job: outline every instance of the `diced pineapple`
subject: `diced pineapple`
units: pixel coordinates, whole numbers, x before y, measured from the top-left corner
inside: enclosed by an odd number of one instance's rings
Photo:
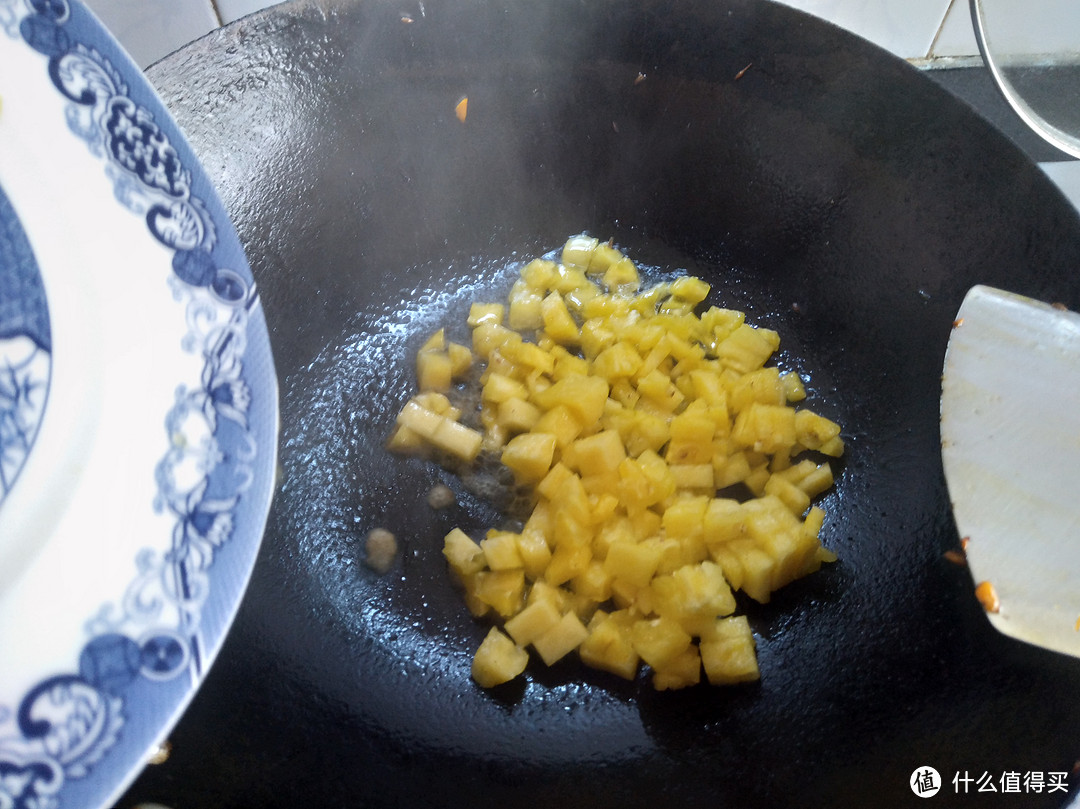
[[[805,400],[807,395],[805,387],[801,378],[797,372],[787,372],[780,375],[780,380],[786,401],[790,403],[799,402]]]
[[[475,654],[471,665],[471,676],[482,688],[490,688],[509,681],[523,673],[528,663],[528,653],[495,627],[491,628]]]
[[[757,452],[773,453],[792,446],[797,442],[796,419],[796,411],[787,406],[770,405],[753,402],[736,416],[732,429],[731,436],[740,446],[750,448]]]
[[[660,667],[654,667],[652,677],[653,685],[656,690],[673,690],[697,685],[701,678],[702,661],[697,646],[691,645]]]
[[[514,472],[516,480],[522,483],[534,483],[540,481],[550,471],[556,445],[554,436],[546,433],[523,433],[512,438],[503,449],[500,461]]]
[[[487,374],[481,394],[483,400],[497,403],[501,403],[512,399],[525,400],[529,395],[529,391],[523,383],[503,373],[492,372]]]
[[[530,402],[523,398],[511,397],[498,403],[496,419],[508,432],[513,433],[529,431],[536,426],[542,415],[541,411]]]
[[[663,617],[649,619],[639,619],[632,624],[630,636],[634,649],[644,662],[654,669],[661,669],[686,651],[691,646],[692,638],[675,620]]]
[[[634,679],[639,667],[640,659],[631,642],[628,616],[626,612],[609,614],[599,610],[593,617],[588,626],[589,633],[577,649],[582,660],[588,666],[611,673],[628,680]]]
[[[555,357],[532,342],[520,341],[507,344],[500,349],[501,353],[513,362],[521,366],[525,366],[540,373],[550,375],[554,371]]]
[[[759,677],[752,634],[744,619],[733,619],[734,589],[765,603],[776,589],[836,558],[818,540],[825,513],[810,502],[834,484],[830,464],[797,459],[806,450],[838,458],[845,451],[838,424],[790,404],[807,398],[800,376],[765,365],[780,344],[777,333],[748,325],[742,312],[711,307],[695,315],[710,289],[702,279],[686,277],[641,290],[636,264],[614,246],[583,235],[566,241],[560,262],[539,258],[523,266],[505,304],[474,305],[469,312],[473,348],[451,342],[441,328],[426,341],[416,359],[420,392],[403,407],[388,446],[401,453],[433,448],[466,461],[496,451],[534,507],[519,533],[491,530],[480,544],[456,529],[445,537],[443,552],[472,614],[500,619],[510,638],[494,629],[474,659],[474,676],[482,684],[504,682],[523,671],[528,644],[550,665],[577,648],[583,663],[632,680],[642,660],[651,667],[656,689],[684,688],[700,681],[703,666],[710,683],[741,682]],[[463,378],[480,381],[479,432],[461,423],[463,412],[451,402],[453,383]],[[718,496],[737,484],[745,502]],[[474,361],[484,363],[480,373],[469,374]]]
[[[543,298],[540,309],[542,323],[545,333],[558,343],[565,345],[573,345],[580,341],[580,329],[566,305],[564,298],[557,292],[553,291]]]
[[[449,419],[443,418],[430,439],[435,446],[467,462],[475,460],[480,451],[484,436],[479,432]]]
[[[672,285],[671,294],[693,304],[699,303],[706,298],[710,290],[709,284],[699,278],[691,276],[685,276],[678,278]]]
[[[561,262],[568,267],[577,267],[584,271],[589,268],[593,255],[599,244],[599,239],[582,235],[569,238],[562,248],[561,257]]]
[[[624,257],[607,267],[603,275],[603,284],[609,288],[624,288],[637,289],[640,283],[640,277],[636,265],[628,258]]]
[[[496,611],[500,616],[507,618],[517,613],[523,605],[525,586],[523,569],[496,570],[498,571],[484,570],[474,575],[472,591],[476,598]]]
[[[798,410],[795,415],[795,428],[797,441],[803,446],[812,450],[819,450],[831,441],[839,436],[841,426],[808,410]]]
[[[592,435],[575,440],[569,450],[577,467],[583,475],[597,475],[616,471],[623,460],[627,457],[621,436],[615,430],[603,430]]]
[[[718,357],[725,366],[739,373],[746,373],[762,366],[779,346],[779,336],[776,332],[742,323],[717,345],[716,352]]]
[[[471,327],[475,328],[483,324],[491,324],[502,325],[503,321],[505,308],[502,304],[494,303],[472,303],[467,319],[467,324]]]
[[[551,600],[544,599],[535,601],[527,605],[518,613],[506,621],[505,629],[518,646],[524,647],[532,643],[559,623],[562,617],[561,613]]]
[[[595,374],[607,380],[612,385],[616,379],[633,377],[641,367],[642,359],[632,344],[624,340],[618,340],[597,353],[593,361],[592,369]]]
[[[479,542],[487,567],[493,570],[501,570],[522,568],[524,563],[519,550],[519,534],[507,532],[492,532],[489,536]]]
[[[595,423],[603,414],[609,391],[609,387],[606,381],[598,377],[575,374],[570,374],[558,380],[545,390],[536,393],[533,397],[534,403],[546,410],[560,406],[564,406],[577,417],[581,424],[588,425]]]
[[[421,452],[427,445],[423,437],[411,429],[403,425],[397,425],[387,444],[387,448],[393,452],[401,454],[413,454]]]
[[[651,584],[654,602],[653,608],[660,615],[676,620],[688,634],[698,636],[719,617],[731,614],[737,605],[719,564],[711,561],[704,561],[697,564],[684,565],[672,573],[656,577]]]
[[[448,352],[440,350],[421,350],[417,355],[416,359],[418,382],[418,386],[421,391],[435,391],[444,392],[450,389],[453,377],[453,363]]]
[[[561,617],[559,622],[536,638],[532,642],[533,647],[545,663],[550,666],[575,649],[586,639],[589,633],[585,626],[574,612],[568,612]]]
[[[409,400],[397,415],[397,424],[408,428],[418,435],[428,440],[432,439],[435,433],[444,420],[443,416],[423,407],[414,400]]]
[[[517,536],[518,552],[522,561],[522,566],[528,579],[535,580],[542,577],[550,562],[552,554],[546,538],[543,532],[530,529],[528,523],[521,533]]]
[[[541,414],[532,428],[533,432],[550,434],[554,436],[558,447],[566,447],[583,431],[583,424],[570,408],[564,405],[555,405]]]
[[[614,580],[624,581],[636,587],[643,587],[649,584],[660,562],[663,550],[659,542],[647,540],[642,542],[618,542],[611,545],[603,562],[604,568]]]
[[[452,570],[462,577],[477,573],[485,568],[486,560],[481,546],[473,540],[459,528],[454,528],[445,536],[444,541],[443,555],[447,560]]]
[[[745,615],[718,619],[708,633],[701,637],[699,644],[702,665],[709,683],[713,685],[723,685],[756,681],[761,678],[756,656],[754,638]]]
[[[544,573],[544,581],[553,586],[559,586],[583,574],[587,571],[592,560],[590,543],[584,541],[579,544],[565,543],[557,545],[552,553],[552,557]]]
[[[526,283],[523,279],[519,279],[513,286],[508,298],[509,307],[507,320],[510,328],[519,331],[530,331],[539,328],[543,323],[541,314],[543,294]]]
[[[765,484],[764,489],[764,494],[775,496],[780,500],[795,514],[801,516],[810,505],[810,496],[801,488],[783,477],[778,473],[773,473]]]

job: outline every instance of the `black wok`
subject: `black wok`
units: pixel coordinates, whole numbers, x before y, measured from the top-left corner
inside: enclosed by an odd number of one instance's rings
[[[1080,223],[1072,207],[1008,139],[907,64],[827,24],[767,1],[715,0],[707,2],[312,0],[249,17],[174,54],[148,71],[218,186],[245,245],[262,294],[282,384],[281,482],[250,588],[221,657],[174,733],[169,762],[146,770],[120,805],[153,800],[181,809],[281,806],[881,807],[910,805],[915,769],[934,766],[945,781],[938,803],[963,804],[965,784],[975,805],[1062,806],[1062,791],[1001,793],[1007,773],[1065,774],[1068,785],[1080,784],[1080,662],[1006,640],[991,629],[975,600],[969,573],[943,556],[958,545],[939,462],[938,380],[951,321],[965,289],[979,281],[1080,307]],[[390,457],[381,447],[412,382],[411,355],[427,331],[460,315],[471,299],[506,292],[517,262],[547,251],[581,230],[616,241],[641,263],[702,274],[713,283],[712,302],[741,308],[783,336],[782,364],[806,372],[818,409],[845,425],[848,451],[822,534],[841,560],[750,611],[763,674],[758,686],[659,693],[566,663],[489,694],[469,680],[469,659],[486,627],[468,617],[439,555],[441,537],[453,524],[476,530],[499,522],[499,509],[459,486],[459,506],[433,513],[423,498],[444,473],[417,461]],[[380,577],[363,566],[363,536],[373,526],[391,527],[405,542],[392,573]],[[1000,794],[975,793],[985,773]],[[469,99],[464,123],[453,112],[462,95]]]

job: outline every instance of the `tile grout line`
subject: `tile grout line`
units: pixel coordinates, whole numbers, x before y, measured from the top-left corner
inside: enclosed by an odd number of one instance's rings
[[[966,2],[966,0],[951,0],[945,10],[937,29],[931,42],[925,58],[932,59],[938,42],[941,36],[950,13],[958,2]]]

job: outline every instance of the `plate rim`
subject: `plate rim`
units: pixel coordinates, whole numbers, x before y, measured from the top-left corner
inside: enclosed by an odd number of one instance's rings
[[[183,637],[156,636],[136,639],[92,616],[78,616],[84,644],[72,651],[69,669],[43,674],[26,692],[0,693],[0,764],[14,779],[0,779],[0,797],[17,806],[107,806],[121,795],[184,711],[221,648],[245,592],[262,539],[275,484],[279,414],[277,381],[262,302],[237,234],[208,177],[160,97],[125,51],[81,0],[0,0],[0,46],[26,47],[41,57],[51,85],[64,99],[68,135],[86,142],[74,144],[107,175],[118,204],[143,216],[148,237],[168,249],[172,272],[161,293],[178,300],[178,317],[184,318],[184,295],[214,298],[229,321],[211,338],[184,349],[202,352],[203,370],[199,390],[178,391],[174,407],[165,414],[155,413],[161,436],[160,459],[155,471],[156,509],[167,514],[172,528],[163,541],[179,554],[161,560],[162,570],[206,588],[179,606],[196,612],[189,649]],[[229,463],[218,476],[210,470],[194,489],[179,490],[172,475],[179,456],[172,439],[192,412],[211,428],[212,439],[228,449]],[[137,145],[166,166],[155,175],[129,153],[104,140],[106,129],[79,128],[108,107],[122,127],[135,124]],[[200,610],[208,620],[199,627]]]

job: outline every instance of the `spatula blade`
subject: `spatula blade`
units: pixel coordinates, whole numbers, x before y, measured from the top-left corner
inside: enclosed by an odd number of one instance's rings
[[[996,597],[996,611],[988,607],[989,621],[1004,634],[1059,652],[1080,656],[1080,315],[1024,297],[985,286],[976,286],[965,296],[949,340],[942,377],[941,428],[943,466],[957,528],[966,541],[967,562],[975,582]]]

